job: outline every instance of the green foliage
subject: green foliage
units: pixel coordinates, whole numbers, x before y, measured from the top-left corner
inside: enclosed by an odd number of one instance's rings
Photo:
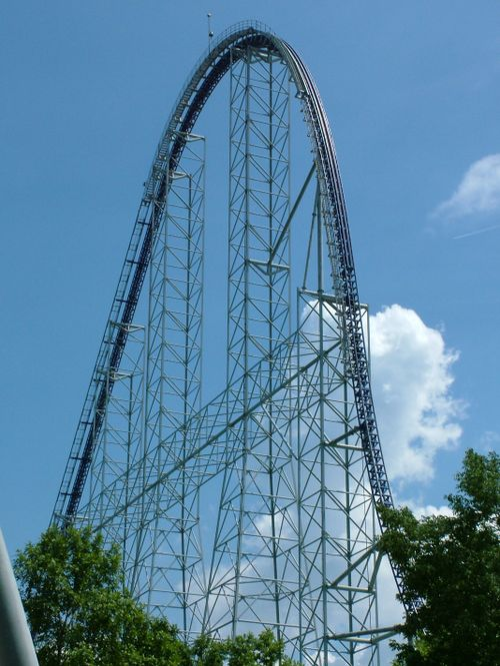
[[[226,641],[225,650],[228,666],[274,666],[279,663],[283,666],[294,666],[295,662],[284,655],[284,645],[282,640],[276,639],[273,633],[270,629],[266,629],[256,636],[251,633],[241,635]]]
[[[379,548],[388,554],[401,573],[404,587],[400,597],[412,610],[400,630],[408,641],[401,643],[392,643],[397,653],[394,663],[400,666],[449,666],[463,664],[478,666],[489,666],[500,662],[498,628],[500,624],[500,546],[499,542],[500,472],[500,458],[494,452],[485,457],[469,449],[465,456],[462,470],[457,476],[457,493],[447,497],[452,512],[451,516],[436,516],[417,520],[407,508],[397,510],[381,508],[386,530],[380,540]]]
[[[207,635],[200,635],[193,643],[191,649],[192,661],[193,665],[202,666],[222,666],[227,656],[227,646],[226,642],[217,640]]]
[[[177,629],[166,620],[149,616],[123,586],[120,556],[116,546],[105,550],[101,535],[93,535],[89,528],[80,530],[70,526],[63,531],[51,526],[42,536],[38,543],[28,545],[17,557],[14,567],[39,660],[41,666],[274,666],[277,662],[284,666],[294,666],[293,662],[285,656],[283,642],[275,638],[271,630],[264,630],[260,635],[246,634],[233,639],[219,640],[202,635],[189,647],[180,639]]]
[[[178,638],[176,629],[164,620],[149,617],[124,588],[120,571],[120,558],[117,548],[104,550],[101,536],[93,536],[89,529],[80,530],[70,527],[62,531],[52,526],[42,536],[38,544],[30,544],[18,555],[14,567],[41,666],[93,666],[99,664],[110,666],[127,664],[131,666],[154,666],[167,663],[173,666],[189,666],[189,651]]]
[[[283,666],[298,666],[298,664],[285,655],[283,641],[276,639],[271,629],[266,629],[257,636],[251,633],[236,636],[234,639],[218,640],[203,635],[194,641],[191,651],[194,666],[250,666],[274,666],[279,663]]]

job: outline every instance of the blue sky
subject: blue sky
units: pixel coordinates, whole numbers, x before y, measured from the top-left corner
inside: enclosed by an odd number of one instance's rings
[[[442,505],[466,447],[498,447],[500,428],[498,403],[500,367],[496,331],[499,327],[500,169],[500,6],[496,0],[472,3],[455,0],[408,2],[267,1],[185,2],[116,0],[62,1],[6,3],[0,10],[1,134],[0,169],[2,331],[0,335],[1,369],[0,524],[11,552],[37,537],[49,520],[146,176],[160,132],[184,80],[207,43],[206,11],[212,11],[215,33],[242,19],[261,19],[300,52],[318,83],[333,129],[348,206],[361,297],[374,315],[374,381],[384,446],[397,497],[416,506]]]

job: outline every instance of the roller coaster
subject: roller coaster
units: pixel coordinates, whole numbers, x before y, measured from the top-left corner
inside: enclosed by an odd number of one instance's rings
[[[237,24],[212,42],[186,81],[159,141],[144,189],[125,259],[53,513],[53,524],[86,523],[103,533],[107,541],[120,544],[127,586],[153,612],[167,616],[189,640],[203,632],[223,637],[270,626],[292,657],[306,664],[380,664],[379,644],[393,634],[393,628],[381,625],[378,592],[382,559],[375,546],[381,524],[376,505],[392,506],[393,502],[382,454],[370,384],[367,307],[360,302],[342,184],[330,126],[317,88],[299,53],[265,26],[254,22]],[[210,177],[205,136],[194,132],[208,101],[218,88],[228,97],[229,134],[225,159],[217,145],[217,179],[224,172],[227,193],[215,193],[228,224],[224,251],[206,252],[206,234],[214,233],[204,213],[208,209]],[[216,334],[206,323],[207,283],[224,269],[225,321]],[[217,374],[210,358],[215,336],[225,344],[224,369]],[[206,380],[207,373],[223,377],[214,396],[217,379]]]

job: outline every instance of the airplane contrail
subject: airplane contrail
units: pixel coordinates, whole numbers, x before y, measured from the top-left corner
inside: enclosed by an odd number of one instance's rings
[[[466,233],[453,237],[453,240],[456,240],[465,238],[477,235],[488,232],[489,231],[500,228],[500,224],[496,224],[496,225],[491,226],[477,230]]]

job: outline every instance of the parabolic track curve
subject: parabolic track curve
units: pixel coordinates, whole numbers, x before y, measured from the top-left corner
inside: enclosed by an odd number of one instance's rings
[[[378,504],[392,506],[393,502],[383,458],[373,403],[356,276],[343,191],[331,130],[317,87],[301,58],[291,46],[260,24],[254,22],[237,24],[221,35],[195,67],[179,97],[161,138],[146,182],[136,221],[110,314],[109,320],[120,323],[111,336],[108,331],[103,339],[75,438],[54,509],[53,522],[62,523],[75,519],[91,463],[94,450],[103,423],[105,407],[113,387],[113,381],[104,379],[98,369],[106,366],[112,371],[118,370],[127,339],[127,328],[132,322],[151,256],[152,239],[164,212],[166,194],[170,186],[169,173],[175,171],[185,147],[184,135],[191,132],[205,104],[238,55],[244,47],[263,48],[279,56],[286,65],[300,101],[311,142],[320,190],[326,208],[323,212],[334,291],[343,305],[348,346],[348,360],[353,386],[361,441],[374,500]],[[398,586],[402,582],[395,571]]]

